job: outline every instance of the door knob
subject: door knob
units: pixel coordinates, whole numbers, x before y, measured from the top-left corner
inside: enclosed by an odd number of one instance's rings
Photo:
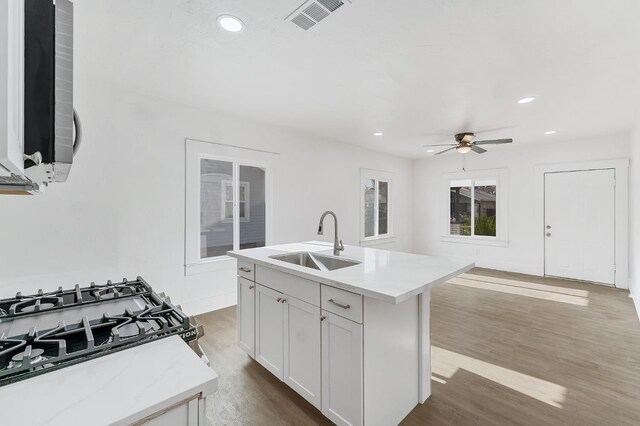
[[[546,233],[546,236],[549,237],[551,236],[551,233]]]

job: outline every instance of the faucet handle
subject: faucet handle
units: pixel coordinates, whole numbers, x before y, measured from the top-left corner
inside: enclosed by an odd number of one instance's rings
[[[343,251],[344,251],[344,246],[342,240],[340,240],[339,243],[338,250]]]

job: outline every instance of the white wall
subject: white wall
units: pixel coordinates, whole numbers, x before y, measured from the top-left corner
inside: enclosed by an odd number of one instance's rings
[[[77,78],[75,101],[84,123],[84,141],[67,183],[53,186],[41,197],[0,197],[0,298],[18,290],[27,293],[41,287],[47,288],[141,275],[160,291],[165,291],[188,311],[198,312],[235,303],[235,269],[227,267],[218,272],[184,277],[185,155],[185,137],[214,141],[277,152],[281,154],[273,172],[273,243],[281,243],[313,239],[332,240],[333,225],[329,224],[324,237],[316,236],[317,222],[323,210],[333,209],[340,220],[340,234],[346,244],[359,244],[359,190],[360,168],[380,169],[395,172],[395,200],[396,240],[381,247],[407,251],[412,250],[412,161],[360,148],[298,134],[289,131],[142,95]]]
[[[570,162],[622,158],[629,157],[629,135],[622,134],[614,136],[576,142],[558,143],[543,143],[518,146],[516,141],[513,145],[489,147],[490,152],[481,155],[467,154],[466,167],[468,171],[475,170],[508,168],[508,247],[501,247],[441,241],[442,229],[442,219],[441,209],[443,200],[441,186],[442,173],[460,172],[462,168],[462,157],[455,153],[414,162],[414,187],[417,193],[415,209],[415,222],[414,251],[418,253],[455,256],[475,261],[478,266],[502,270],[532,274],[536,274],[537,253],[535,248],[538,244],[537,233],[539,232],[535,214],[536,208],[534,197],[534,168],[539,165]]]
[[[638,114],[634,133],[632,138],[631,147],[630,186],[630,241],[631,245],[630,260],[630,291],[635,303],[640,317],[640,114]]]

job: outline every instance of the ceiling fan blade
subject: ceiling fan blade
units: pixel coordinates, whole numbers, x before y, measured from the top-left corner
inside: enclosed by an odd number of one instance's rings
[[[459,144],[455,143],[448,143],[446,144],[433,144],[423,145],[423,147],[431,147],[448,146],[456,146]]]
[[[498,139],[494,140],[490,140],[478,141],[473,144],[477,145],[481,145],[496,144],[503,144],[512,143],[514,139]]]
[[[473,146],[472,145],[471,150],[479,154],[483,154],[483,153],[487,152],[487,150],[477,146]]]
[[[457,145],[451,148],[449,148],[443,151],[439,152],[433,155],[439,155],[445,153],[449,151],[454,150],[457,148]]]

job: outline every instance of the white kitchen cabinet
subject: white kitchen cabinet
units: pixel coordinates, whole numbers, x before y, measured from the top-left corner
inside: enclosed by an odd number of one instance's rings
[[[255,304],[255,359],[269,371],[281,380],[284,380],[284,322],[285,306],[282,302],[283,294],[279,292],[258,284],[256,285]]]
[[[244,278],[238,277],[237,291],[238,291],[237,326],[237,345],[254,359],[255,357],[255,283]]]
[[[322,410],[322,414],[338,425],[363,425],[363,326],[334,314],[323,310],[322,315]]]
[[[161,412],[152,415],[146,418],[132,424],[132,426],[205,426],[207,422],[205,412],[206,399],[201,397],[197,397]]]
[[[321,339],[320,308],[291,297],[287,297],[284,303],[285,309],[284,367],[284,382],[317,408],[321,410]]]

